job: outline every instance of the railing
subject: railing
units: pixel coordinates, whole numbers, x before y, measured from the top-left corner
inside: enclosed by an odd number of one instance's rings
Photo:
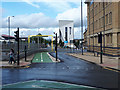
[[[120,47],[102,47],[103,52],[102,52],[104,55],[110,55],[111,56],[119,57],[120,56]],[[100,46],[92,46],[91,44],[90,46],[87,46],[88,48],[87,49],[88,51],[91,51],[91,52],[97,52],[97,53],[101,53],[100,51]],[[94,48],[94,49],[93,48]],[[93,50],[94,50],[94,51]]]

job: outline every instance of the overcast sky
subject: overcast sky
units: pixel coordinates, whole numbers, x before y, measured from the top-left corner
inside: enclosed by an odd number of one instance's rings
[[[13,31],[17,30],[17,27],[20,27],[20,35],[23,36],[34,35],[38,34],[38,32],[43,34],[44,35],[50,35],[54,33],[52,32],[58,32],[59,28],[59,25],[58,20],[73,20],[74,22],[75,38],[80,38],[80,26],[81,16],[80,11],[81,13],[81,9],[80,4],[81,6],[80,0],[62,0],[58,2],[58,0],[51,0],[53,1],[47,0],[37,0],[37,2],[31,2],[35,0],[23,0],[18,2],[14,2],[10,0],[5,1],[7,2],[2,2],[2,6],[0,7],[0,11],[2,11],[2,34],[8,34],[8,28],[7,30],[8,24],[8,16],[16,16],[10,18],[11,24],[11,35],[14,35]],[[83,14],[84,28],[86,24],[86,20],[87,8],[85,4],[84,5],[84,0],[83,1]]]

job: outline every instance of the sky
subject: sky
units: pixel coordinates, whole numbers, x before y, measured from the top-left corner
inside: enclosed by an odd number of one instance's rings
[[[13,16],[15,17],[10,17],[11,35],[14,36],[14,31],[16,31],[18,26],[20,29],[20,36],[36,35],[36,34],[40,33],[44,35],[53,35],[53,32],[59,32],[59,20],[73,20],[74,22],[74,33],[75,37],[73,38],[80,38],[81,29],[80,25],[81,19],[81,4],[80,0],[60,0],[62,1],[54,0],[36,0],[38,1],[32,0],[20,0],[17,2],[12,0],[8,0],[4,1],[4,0],[2,1],[2,5],[0,5],[0,12],[2,12],[2,27],[0,27],[2,31],[2,34],[8,34],[8,18],[9,16]],[[83,16],[84,30],[88,19],[86,18],[87,14],[87,8],[85,4],[84,5],[84,0],[83,1]]]

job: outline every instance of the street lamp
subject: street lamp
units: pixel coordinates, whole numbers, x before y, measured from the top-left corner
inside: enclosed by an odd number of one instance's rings
[[[57,33],[54,32],[54,33],[56,36],[56,44],[55,48],[56,54],[56,62],[57,60]]]
[[[82,0],[81,1],[81,42],[82,54],[83,56],[83,40],[82,42],[83,36],[83,17],[82,4]]]
[[[15,17],[13,16],[9,16],[8,19],[8,29],[9,35],[8,40],[9,38],[9,45],[10,43],[10,17]]]

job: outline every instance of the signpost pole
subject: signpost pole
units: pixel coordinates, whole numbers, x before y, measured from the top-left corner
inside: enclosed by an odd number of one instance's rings
[[[57,60],[57,32],[56,34],[56,62]]]
[[[102,53],[103,55],[102,46],[102,33],[101,31],[99,35],[98,33],[98,43],[100,43],[100,64],[103,64],[102,59]]]

